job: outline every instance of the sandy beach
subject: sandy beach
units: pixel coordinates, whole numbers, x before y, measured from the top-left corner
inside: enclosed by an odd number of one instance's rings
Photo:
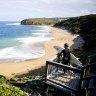
[[[0,75],[3,75],[8,77],[12,77],[17,74],[27,73],[28,71],[32,70],[37,69],[45,65],[46,61],[47,60],[51,58],[57,53],[55,49],[53,47],[54,45],[58,45],[62,47],[63,47],[63,44],[67,42],[71,48],[72,49],[77,47],[77,48],[82,46],[82,39],[81,37],[77,38],[78,36],[79,35],[74,35],[67,31],[68,30],[63,30],[58,28],[50,27],[53,39],[52,41],[48,42],[44,42],[45,54],[44,56],[38,59],[26,61],[21,62],[5,63],[1,64],[3,63],[0,63]]]

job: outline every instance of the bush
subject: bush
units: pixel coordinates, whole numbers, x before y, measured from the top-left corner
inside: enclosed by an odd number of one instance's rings
[[[10,84],[9,80],[5,77],[1,75],[0,76],[0,96],[29,96],[27,94],[22,91],[18,88]]]

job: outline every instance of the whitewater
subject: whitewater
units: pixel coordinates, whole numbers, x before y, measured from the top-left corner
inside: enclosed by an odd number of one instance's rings
[[[6,61],[6,60],[8,61],[9,59],[9,61],[13,59],[14,61],[15,59],[15,62],[28,60],[32,59],[36,59],[41,57],[45,54],[45,50],[43,44],[46,41],[50,41],[54,38],[51,37],[51,31],[48,27],[44,26],[38,26],[24,25],[20,25],[20,23],[18,22],[0,22],[0,60]]]

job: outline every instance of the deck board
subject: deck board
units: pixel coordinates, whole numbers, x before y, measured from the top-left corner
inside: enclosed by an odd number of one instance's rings
[[[56,71],[58,72],[54,72],[48,75],[47,78],[48,79],[57,83],[61,84],[65,86],[67,86],[74,89],[75,91],[78,87],[79,81],[80,77],[79,79],[80,76],[75,73],[75,74],[71,72],[65,72],[67,73],[60,72]]]

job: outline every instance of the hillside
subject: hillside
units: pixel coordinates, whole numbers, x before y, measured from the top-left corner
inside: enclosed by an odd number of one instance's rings
[[[25,19],[21,21],[21,24],[24,25],[52,25],[56,24],[56,23],[66,19],[67,18],[34,18],[30,19]]]
[[[0,96],[30,96],[19,89],[21,88],[16,87],[11,84],[10,85],[10,80],[9,80],[5,77],[0,75]]]
[[[85,41],[84,48],[87,54],[89,55],[90,54],[94,54],[95,51],[96,53],[96,14],[93,15],[94,14],[83,16],[71,18],[61,22],[55,24],[54,26],[57,27],[64,27],[64,28],[76,33],[78,33],[82,36]]]

